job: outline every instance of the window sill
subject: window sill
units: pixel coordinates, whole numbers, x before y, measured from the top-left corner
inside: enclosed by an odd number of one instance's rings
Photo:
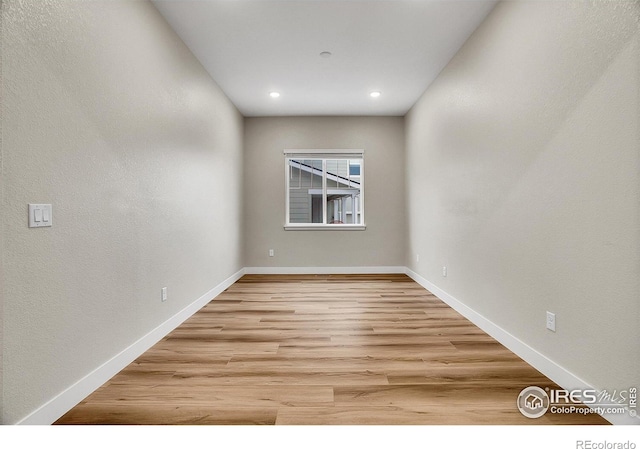
[[[287,231],[362,231],[366,230],[366,225],[347,225],[341,224],[313,225],[304,224],[302,225],[285,225],[284,228]]]

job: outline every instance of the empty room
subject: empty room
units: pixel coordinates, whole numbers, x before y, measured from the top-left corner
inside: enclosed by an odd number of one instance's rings
[[[636,425],[640,357],[640,1],[283,0],[6,0],[2,2],[0,362],[2,424],[410,425]]]

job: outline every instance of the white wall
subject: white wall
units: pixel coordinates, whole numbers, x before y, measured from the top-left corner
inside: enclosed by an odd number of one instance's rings
[[[3,98],[2,205],[4,332],[4,423],[15,423],[159,325],[241,268],[242,117],[150,3],[139,1],[6,1],[2,5]],[[28,229],[27,206],[29,202],[53,204],[53,228]],[[160,288],[168,287],[168,302],[160,302]]]
[[[2,232],[4,228],[4,213],[2,208],[0,208],[0,424],[3,424],[3,412],[4,408],[3,379],[4,341],[4,261],[4,232]],[[2,138],[4,130],[4,102],[0,100],[0,204],[3,204],[4,192],[4,178],[3,159],[4,147]],[[0,99],[4,98],[3,63],[4,56],[0,53]],[[0,0],[0,18],[4,17],[5,3]],[[4,19],[0,20],[0,39],[4,34]]]
[[[407,266],[437,286],[588,383],[600,389],[623,389],[640,384],[640,275],[640,63],[639,2],[501,2],[406,116],[407,148],[406,162],[409,224]],[[545,311],[557,314],[557,333],[545,330]],[[448,277],[442,277],[442,266],[448,266]]]
[[[4,284],[4,232],[3,234],[4,212],[0,207],[0,425],[3,421],[3,381],[4,339],[4,288],[2,287]],[[4,127],[4,106],[2,101],[0,101],[0,204],[2,204],[4,196],[3,144],[2,138]],[[0,54],[0,99],[4,97],[4,88],[2,64],[3,59],[3,55]],[[4,16],[4,2],[0,1],[0,18]],[[0,20],[0,38],[3,36],[4,20]]]
[[[346,267],[369,266],[404,266],[404,210],[404,119],[400,117],[280,117],[276,118],[245,118],[245,175],[244,210],[245,264],[249,267]],[[333,149],[365,149],[365,219],[367,227],[365,231],[284,231],[285,206],[284,149]],[[275,257],[268,257],[269,248],[275,249]]]

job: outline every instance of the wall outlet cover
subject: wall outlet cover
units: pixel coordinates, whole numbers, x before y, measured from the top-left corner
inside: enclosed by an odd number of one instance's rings
[[[547,311],[546,316],[546,328],[551,331],[555,332],[556,330],[556,317],[554,313],[550,312]]]

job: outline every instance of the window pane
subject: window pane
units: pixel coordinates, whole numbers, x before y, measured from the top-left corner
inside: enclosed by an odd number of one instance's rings
[[[327,160],[327,200],[326,204],[327,210],[327,224],[357,224],[361,223],[356,206],[357,204],[356,198],[360,196],[360,183],[359,179],[352,179],[350,172],[353,161],[342,159],[335,160]]]
[[[293,159],[289,161],[289,211],[290,223],[322,223],[322,160],[311,160]],[[320,209],[319,218],[318,217],[318,208]]]

